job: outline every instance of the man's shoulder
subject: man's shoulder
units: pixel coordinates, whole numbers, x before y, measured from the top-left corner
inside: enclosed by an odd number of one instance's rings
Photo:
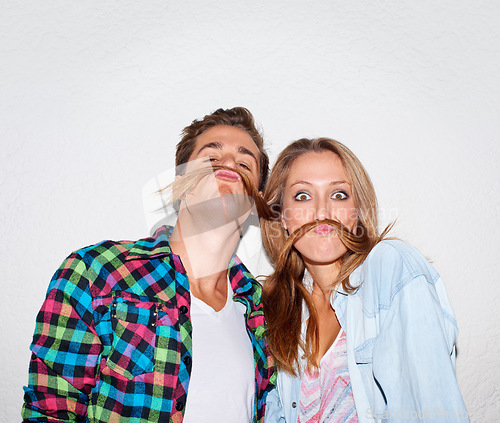
[[[110,262],[124,261],[128,259],[132,259],[141,258],[145,259],[167,254],[171,252],[168,242],[170,227],[160,227],[153,235],[136,240],[106,240],[78,249],[72,254],[87,261]]]
[[[109,261],[117,257],[129,255],[127,254],[132,248],[136,241],[124,240],[104,240],[97,243],[86,246],[75,250],[72,254],[85,260],[98,260]]]
[[[61,287],[73,284],[79,285],[81,289],[90,289],[93,296],[105,295],[113,291],[123,291],[128,290],[140,280],[144,280],[144,288],[167,276],[162,272],[154,272],[157,266],[153,260],[164,256],[170,253],[167,237],[165,233],[157,231],[154,235],[134,241],[126,240],[106,240],[79,249],[70,254],[59,268],[54,277],[52,286],[56,284]],[[145,274],[153,275],[152,277],[144,279]],[[139,286],[135,290],[141,291]],[[64,281],[68,282],[61,285]]]

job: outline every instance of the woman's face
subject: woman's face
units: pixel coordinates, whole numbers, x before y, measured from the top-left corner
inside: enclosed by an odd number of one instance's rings
[[[357,222],[357,216],[351,188],[344,166],[338,156],[332,152],[327,150],[319,153],[313,152],[302,154],[293,162],[285,185],[282,216],[282,225],[290,234],[304,224],[318,220],[330,219],[339,221],[353,232]],[[306,265],[326,265],[336,263],[338,259],[344,255],[347,249],[341,241],[333,227],[326,225],[320,225],[298,238],[294,245],[301,255]]]

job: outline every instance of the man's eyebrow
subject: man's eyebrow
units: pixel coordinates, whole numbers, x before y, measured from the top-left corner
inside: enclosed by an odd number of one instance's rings
[[[221,150],[223,145],[218,142],[211,142],[207,144],[206,144],[200,148],[200,150],[196,153],[198,154],[202,151],[207,148],[212,148]]]
[[[204,149],[208,148],[219,149],[217,150],[222,150],[223,148],[222,144],[218,142],[210,142],[201,147],[199,151],[198,150],[197,155],[201,153]],[[251,156],[255,161],[258,166],[259,162],[259,161],[254,153],[245,147],[241,146],[237,149],[239,153]]]
[[[248,155],[252,157],[255,161],[258,166],[259,162],[257,158],[253,152],[242,146],[241,145],[238,149],[238,151],[239,153]]]

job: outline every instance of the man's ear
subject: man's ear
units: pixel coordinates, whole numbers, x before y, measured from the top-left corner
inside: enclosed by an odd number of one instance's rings
[[[182,201],[184,200],[184,195],[183,197],[175,201],[174,201],[173,205],[176,212],[179,213],[181,206]],[[178,180],[183,175],[176,174],[174,180],[174,182]],[[173,191],[172,194],[173,196]]]
[[[251,214],[257,216],[258,216],[258,215],[257,211],[255,207],[252,207],[252,209]],[[258,191],[259,196],[262,198],[263,198],[263,193],[262,191]]]
[[[280,217],[281,223],[281,225],[285,231],[289,231],[288,230],[285,219],[284,218],[283,214],[282,213]]]
[[[182,177],[182,175],[176,174],[174,179],[174,183],[177,181],[178,181],[178,179]],[[175,183],[173,186],[172,188],[176,187],[175,186]]]

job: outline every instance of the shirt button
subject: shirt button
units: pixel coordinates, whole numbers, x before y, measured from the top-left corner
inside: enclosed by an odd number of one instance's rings
[[[156,322],[151,322],[150,326],[151,325],[153,327],[157,326],[156,325]]]
[[[177,402],[175,407],[177,411],[181,411],[183,409],[184,405],[184,403],[182,402]]]
[[[297,405],[296,402],[292,402],[292,408],[296,408]]]
[[[188,308],[184,305],[179,308],[180,313],[185,314],[188,312]]]
[[[186,356],[183,360],[185,364],[185,365],[189,366],[192,362],[192,360],[190,356]]]

